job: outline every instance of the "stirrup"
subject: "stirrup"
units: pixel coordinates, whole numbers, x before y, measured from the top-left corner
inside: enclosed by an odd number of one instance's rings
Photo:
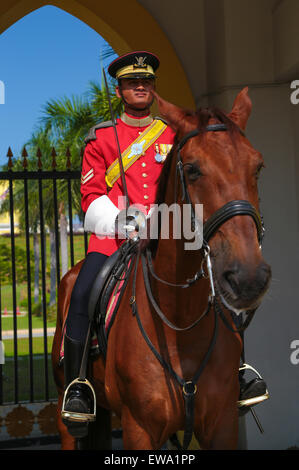
[[[258,396],[237,401],[237,404],[239,408],[246,407],[250,407],[260,403],[268,399],[269,397],[269,393],[266,387],[266,390],[264,394]],[[239,371],[245,370],[248,369],[252,371],[262,380],[263,380],[262,376],[258,373],[258,371],[248,364],[244,363],[239,369]]]
[[[65,390],[64,395],[61,414],[62,418],[63,418],[69,421],[78,422],[90,422],[95,421],[96,417],[96,398],[94,390],[90,382],[86,379],[77,378],[71,382]],[[91,391],[93,396],[93,400],[94,406],[93,413],[82,413],[69,411],[65,410],[65,402],[69,389],[76,384],[82,384],[88,386]]]

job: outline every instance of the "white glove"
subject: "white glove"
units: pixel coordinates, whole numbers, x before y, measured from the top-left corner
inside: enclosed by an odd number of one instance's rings
[[[135,240],[139,239],[141,230],[145,227],[146,215],[135,207],[134,206],[130,206],[127,211],[126,209],[120,211],[116,218],[115,223],[115,232],[122,238],[129,238]]]
[[[85,215],[84,226],[85,231],[94,233],[99,236],[103,237],[108,236],[113,237],[115,234],[115,220],[117,216],[120,211],[106,195],[103,195],[92,202],[89,206]]]

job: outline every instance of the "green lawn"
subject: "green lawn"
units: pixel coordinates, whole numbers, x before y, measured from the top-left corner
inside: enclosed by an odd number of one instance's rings
[[[2,335],[6,331],[14,329],[14,321],[12,316],[3,316],[2,314],[1,323]],[[28,316],[27,314],[23,316],[17,316],[17,334],[21,330],[27,330],[29,335],[29,323]],[[18,355],[24,355],[29,354],[29,340],[18,337]],[[42,354],[44,350],[43,345],[43,338],[33,338],[33,343],[34,347],[33,350],[34,354]],[[13,339],[4,339],[5,351],[5,356],[13,356],[14,352]],[[44,323],[42,317],[32,316],[32,329],[44,329]],[[56,320],[47,321],[47,328],[52,328],[56,326]],[[50,351],[52,343],[53,337],[48,335],[48,351]]]
[[[13,329],[13,318],[12,316],[8,316],[2,315],[1,321],[2,331],[4,331]],[[17,314],[17,328],[20,329],[27,329],[29,325],[28,313],[27,315],[27,313],[23,316],[18,316]],[[42,317],[32,316],[32,328],[34,329],[43,328],[43,319]],[[56,325],[56,321],[54,320],[47,320],[47,325],[48,327],[52,327]]]
[[[29,354],[29,338],[18,338],[17,344],[17,348],[18,356],[24,356]],[[44,354],[44,341],[43,337],[32,337],[32,344],[33,354]],[[4,339],[3,341],[5,349],[5,357],[14,357],[14,339]],[[53,336],[47,336],[47,349],[50,354],[52,348]]]

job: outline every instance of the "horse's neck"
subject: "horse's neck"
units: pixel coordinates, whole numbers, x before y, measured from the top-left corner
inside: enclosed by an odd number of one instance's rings
[[[159,234],[159,238],[157,246],[155,263],[157,270],[165,274],[171,283],[181,283],[190,278],[199,270],[201,261],[201,255],[198,250],[189,250],[191,244],[185,239],[186,217],[192,213],[186,210],[186,206],[180,200],[181,189],[178,176],[176,173],[176,160],[173,156],[166,189],[165,199],[163,205],[169,210],[162,211]],[[187,220],[188,228],[188,232],[191,227],[191,220]],[[166,233],[166,240],[164,238]]]

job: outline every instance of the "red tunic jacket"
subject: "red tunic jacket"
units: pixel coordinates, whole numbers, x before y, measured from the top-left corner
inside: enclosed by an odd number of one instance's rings
[[[113,221],[115,217],[114,210],[125,208],[119,206],[119,197],[124,196],[120,177],[108,191],[105,179],[106,170],[117,158],[117,146],[113,126],[101,126],[96,126],[90,132],[84,154],[82,168],[81,190],[82,198],[81,202],[83,210],[86,214],[92,202],[102,197],[101,202],[107,201],[110,205],[107,209],[107,214],[113,212]],[[174,135],[173,131],[168,125],[160,136],[132,166],[128,168],[125,174],[128,193],[131,205],[136,204],[142,204],[148,212],[155,199],[158,179],[164,163],[157,162],[155,158],[160,149],[165,149],[165,144],[169,146],[173,145]],[[150,125],[151,117],[139,119],[126,114],[117,120],[117,131],[121,152],[125,151],[134,140]],[[99,237],[92,232],[89,243],[88,252],[100,252],[109,256],[119,248],[120,241],[110,237]],[[109,201],[101,196],[108,196]],[[115,208],[111,205],[110,201],[114,204]]]

